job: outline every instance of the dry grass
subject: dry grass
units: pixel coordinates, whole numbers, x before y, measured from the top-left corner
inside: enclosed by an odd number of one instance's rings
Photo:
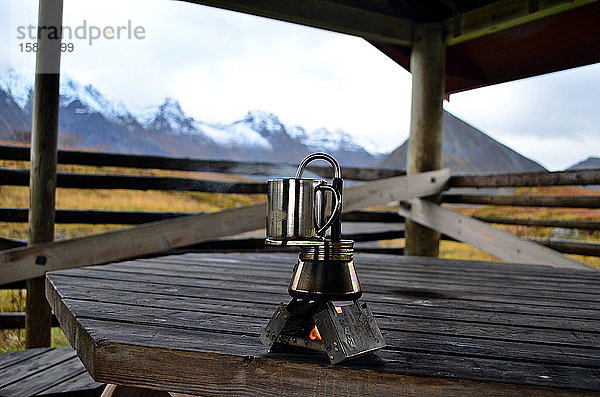
[[[0,312],[4,313],[13,312],[25,312],[26,290],[12,289],[14,290],[0,290]],[[0,353],[23,349],[25,342],[25,331],[22,329],[9,329],[7,330],[0,330]],[[61,346],[65,346],[69,344],[63,332],[57,326],[51,329],[51,344],[56,347]]]
[[[263,195],[224,194],[220,193],[185,192],[120,190],[98,189],[73,189],[57,188],[56,205],[58,209],[86,209],[109,210],[184,212],[213,212],[236,207],[255,204],[265,200]],[[70,238],[97,233],[123,227],[116,225],[56,224],[56,239]],[[29,187],[7,186],[0,186],[0,207],[28,207]],[[0,223],[0,237],[27,239],[27,225],[20,223]]]

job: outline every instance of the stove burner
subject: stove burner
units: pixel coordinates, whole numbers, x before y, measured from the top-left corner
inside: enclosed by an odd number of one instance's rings
[[[329,360],[333,364],[365,354],[386,346],[385,342],[369,308],[365,303],[358,301],[347,303],[337,306],[331,301],[314,301],[293,299],[287,304],[280,304],[269,322],[260,337],[261,342],[273,351],[281,346],[297,346],[327,353]]]
[[[358,300],[363,293],[353,262],[353,241],[341,239],[342,180],[340,167],[334,158],[324,153],[316,153],[306,157],[300,164],[295,178],[279,178],[270,180],[268,186],[268,201],[267,244],[299,246],[300,252],[288,290],[293,299],[286,305],[281,303],[259,338],[270,350],[284,346],[295,346],[325,352],[333,364],[371,352],[385,346],[385,341],[367,304]],[[335,178],[330,186],[325,181],[302,178],[302,172],[309,162],[317,159],[326,160],[335,168]],[[328,211],[326,191],[331,192],[333,201],[332,209]],[[331,238],[323,237],[330,226]],[[344,301],[337,305],[333,302]]]

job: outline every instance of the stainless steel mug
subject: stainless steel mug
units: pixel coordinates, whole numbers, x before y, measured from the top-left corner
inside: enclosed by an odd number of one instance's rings
[[[284,241],[301,241],[318,239],[323,236],[340,211],[341,207],[341,193],[323,180],[317,179],[302,178],[302,173],[307,164],[313,160],[322,159],[327,161],[334,166],[336,177],[341,177],[341,172],[337,163],[331,156],[323,153],[316,153],[306,157],[300,165],[295,178],[276,178],[268,181],[268,193],[267,236],[269,240]],[[324,195],[325,190],[331,192],[333,199],[331,214],[327,220],[321,224],[321,215],[324,211],[326,201]]]

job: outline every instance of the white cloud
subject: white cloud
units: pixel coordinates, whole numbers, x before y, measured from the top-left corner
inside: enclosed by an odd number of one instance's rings
[[[213,122],[228,122],[241,118],[249,109],[261,109],[276,113],[284,123],[302,125],[310,129],[324,127],[333,130],[340,128],[364,140],[372,140],[376,147],[391,150],[400,144],[408,135],[410,109],[410,74],[362,39],[178,1],[156,0],[65,0],[64,24],[76,26],[86,19],[88,23],[103,26],[121,25],[129,21],[146,29],[145,40],[99,40],[91,47],[77,40],[75,53],[63,56],[63,72],[84,83],[91,83],[109,97],[122,99],[131,109],[138,110],[160,102],[167,96],[179,99],[185,111],[202,120]],[[599,80],[600,65],[494,86],[453,95],[446,108],[502,142],[554,169],[590,155],[598,155],[600,144]],[[1,0],[10,4],[10,31],[18,24],[36,23],[37,0]],[[34,57],[16,53],[16,40],[11,36],[11,62],[20,72],[33,73]]]
[[[528,135],[510,135],[499,140],[510,148],[516,148],[522,154],[540,163],[550,170],[556,171],[564,169],[586,158],[600,155],[600,143],[598,137],[561,137],[553,136],[543,137]]]

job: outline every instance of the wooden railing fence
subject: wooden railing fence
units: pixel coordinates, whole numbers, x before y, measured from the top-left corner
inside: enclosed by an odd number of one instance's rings
[[[276,164],[270,163],[203,160],[71,151],[58,151],[58,163],[63,164],[209,172],[246,175],[275,176],[289,175],[295,164]],[[58,173],[57,186],[66,188],[103,189],[168,190],[222,193],[266,193],[266,184],[262,182],[230,182],[168,177],[129,175],[109,175],[70,173]],[[478,176],[451,176],[447,188],[494,188],[533,186],[579,185],[600,185],[600,170],[560,171]],[[442,202],[450,204],[491,205],[537,207],[600,208],[600,197],[583,195],[518,195],[492,194],[486,189],[486,194],[468,193],[442,193]],[[91,209],[79,210],[69,210],[57,209],[55,223],[135,225],[167,219],[189,216],[189,213],[170,212],[112,211]],[[490,216],[476,218],[488,223],[600,231],[600,219],[589,220],[529,219]],[[263,239],[255,238],[241,239],[223,239],[197,244],[184,248],[188,250],[266,250]],[[536,241],[559,252],[593,256],[600,256],[600,243],[575,240],[544,239]],[[342,214],[344,222],[394,223],[400,225],[405,219],[395,212],[358,210]],[[345,179],[359,181],[371,181],[404,175],[403,171],[395,170],[343,167],[342,172]],[[29,173],[26,169],[0,168],[0,185],[29,186]],[[402,225],[391,230],[345,235],[358,242],[392,239],[405,237]],[[29,147],[0,146],[0,160],[29,161]],[[0,222],[27,222],[29,211],[25,208],[5,208],[0,208]],[[24,313],[11,313],[0,315],[0,328],[22,327],[24,323]],[[330,168],[320,167],[309,167],[310,171],[324,178],[332,177]],[[0,238],[0,250],[19,246],[22,242]],[[403,249],[365,248],[365,251],[401,254]],[[0,288],[21,288],[25,283],[13,282]]]

